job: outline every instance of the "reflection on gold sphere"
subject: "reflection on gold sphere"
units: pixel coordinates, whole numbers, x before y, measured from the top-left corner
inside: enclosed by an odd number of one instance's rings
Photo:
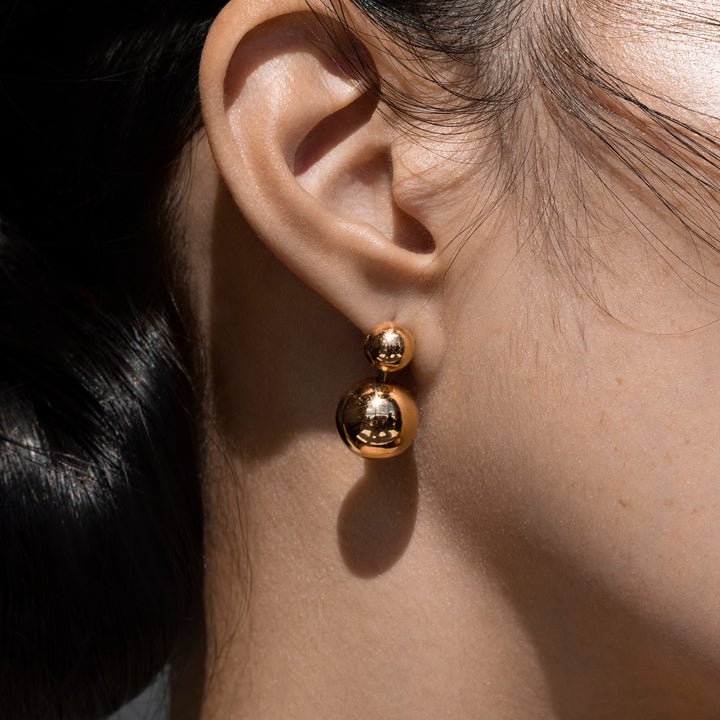
[[[412,444],[417,430],[418,420],[418,413],[416,405],[410,394],[403,388],[371,380],[367,380],[352,386],[341,399],[337,409],[336,420],[339,433],[350,449],[365,458],[386,458],[401,454]]]
[[[393,322],[385,322],[373,328],[366,337],[364,343],[365,354],[369,361],[374,367],[382,372],[392,372],[402,369],[411,362],[414,351],[414,340],[410,331],[401,324]]]

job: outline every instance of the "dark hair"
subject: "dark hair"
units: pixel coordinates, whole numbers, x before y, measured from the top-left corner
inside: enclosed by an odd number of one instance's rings
[[[192,329],[178,310],[179,265],[172,252],[179,236],[172,186],[181,152],[201,126],[196,77],[204,36],[222,3],[197,0],[157,0],[110,5],[96,2],[54,3],[17,0],[0,9],[0,121],[4,146],[0,175],[0,718],[99,718],[136,693],[168,659],[187,623],[199,612],[202,571],[202,518],[199,481],[203,441],[197,389],[201,370],[193,360]],[[573,28],[570,17],[546,18],[554,31],[527,36],[517,55],[501,51],[511,34],[521,31],[525,1],[353,0],[382,30],[413,50],[430,78],[438,52],[469,70],[452,86],[436,76],[448,99],[429,107],[382,85],[385,104],[404,118],[431,117],[439,124],[477,122],[509,128],[537,82],[547,105],[613,148],[629,147],[634,136],[610,122],[593,89],[634,105],[662,133],[673,134],[684,154],[718,167],[715,141],[642,106],[617,79],[601,71],[562,33]],[[651,166],[626,153],[628,168],[649,177]],[[668,143],[659,141],[642,152],[667,154]],[[563,42],[577,62],[557,50]],[[558,118],[564,133],[571,126]]]
[[[174,218],[168,188],[181,149],[201,125],[195,77],[205,33],[219,5],[205,2],[51,3],[17,0],[0,10],[0,121],[4,145],[0,179],[0,718],[98,718],[138,692],[164,664],[187,620],[198,611],[202,574],[202,529],[199,475],[201,439],[197,395],[183,339],[189,336],[173,301],[176,280],[167,245]]]

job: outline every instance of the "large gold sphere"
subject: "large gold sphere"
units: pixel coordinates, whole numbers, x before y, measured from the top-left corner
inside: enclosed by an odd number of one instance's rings
[[[373,328],[366,337],[364,343],[365,354],[370,363],[377,369],[385,373],[398,371],[406,366],[411,362],[414,352],[414,340],[412,334],[405,326],[391,321],[383,323]]]
[[[386,458],[401,454],[412,444],[416,434],[418,422],[418,414],[417,407],[411,395],[403,388],[371,380],[367,380],[353,386],[343,395],[337,408],[336,421],[340,435],[351,450],[365,458]]]

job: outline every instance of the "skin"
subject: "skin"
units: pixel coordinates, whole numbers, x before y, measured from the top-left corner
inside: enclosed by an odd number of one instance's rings
[[[440,133],[417,142],[405,129],[387,123],[343,72],[330,45],[308,40],[304,2],[230,2],[210,32],[200,76],[206,131],[192,148],[185,223],[191,296],[207,366],[206,617],[185,663],[175,667],[172,718],[588,718],[717,718],[720,714],[719,424],[720,256],[696,243],[660,202],[579,131],[602,176],[575,162],[547,112],[537,111],[533,137],[542,149],[537,177],[552,177],[558,212],[588,251],[557,256],[536,221],[541,182],[496,201],[493,143],[468,131],[461,146]],[[717,40],[642,28],[639,2],[614,14],[583,6],[583,27],[603,63],[665,109],[676,99],[700,129],[720,136]],[[411,451],[393,460],[372,463],[351,455],[335,435],[334,406],[345,388],[370,373],[359,349],[363,331],[393,317],[415,332],[416,360],[400,381],[417,397],[422,427]],[[371,43],[368,50],[381,75],[416,92],[434,92]],[[324,144],[311,131],[322,121],[337,142]],[[711,191],[702,212],[714,217],[720,203]],[[703,14],[720,18],[720,3],[704,2]],[[473,233],[464,233],[468,220],[480,216]],[[452,263],[459,236],[466,240]]]

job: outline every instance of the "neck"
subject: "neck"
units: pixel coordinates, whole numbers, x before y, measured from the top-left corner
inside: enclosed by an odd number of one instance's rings
[[[172,720],[279,719],[329,717],[466,719],[479,717],[550,718],[702,718],[718,700],[689,658],[666,646],[599,591],[567,575],[569,569],[507,534],[493,549],[487,537],[471,547],[458,547],[457,531],[433,513],[417,490],[422,483],[412,453],[384,462],[367,462],[336,452],[334,436],[299,439],[266,462],[249,462],[227,450],[211,452],[206,495],[209,512],[207,520],[206,637],[187,673],[174,683]],[[190,675],[203,663],[205,672],[202,702],[190,707],[187,702]],[[487,562],[478,562],[478,548],[485,544]]]
[[[483,573],[468,573],[464,562],[444,549],[441,534],[418,500],[418,478],[411,453],[386,462],[328,462],[335,452],[320,441],[310,460],[302,463],[302,448],[292,447],[271,463],[249,466],[232,458],[209,489],[210,505],[220,509],[209,521],[207,583],[208,588],[207,689],[201,718],[286,718],[290,707],[294,718],[345,717],[475,718],[477,709],[495,706],[502,698],[515,708],[515,717],[543,692],[536,663],[524,632],[494,582]],[[508,670],[525,691],[511,698],[507,696]],[[238,488],[232,471],[242,478],[242,500],[227,497],[229,488]]]

